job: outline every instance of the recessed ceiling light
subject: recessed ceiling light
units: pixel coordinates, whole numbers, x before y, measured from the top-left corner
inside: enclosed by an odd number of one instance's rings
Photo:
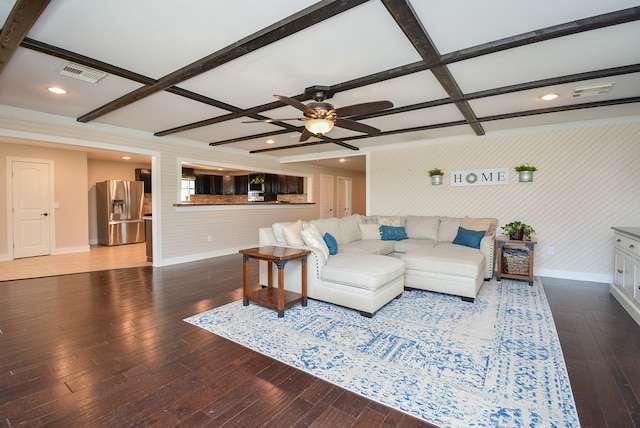
[[[123,159],[125,160],[129,160],[132,158],[129,156],[123,156]]]
[[[269,144],[273,144],[276,142],[272,139],[268,139],[270,140],[266,140],[266,143]]]
[[[222,171],[225,169],[221,168],[218,168],[218,171]]]
[[[53,93],[58,94],[67,94],[67,91],[61,88],[55,87],[49,87],[48,90]]]
[[[341,158],[340,157],[339,162],[345,162],[347,161],[343,158]]]
[[[542,100],[549,101],[554,100],[558,98],[558,95],[553,93],[550,93],[540,97]]]

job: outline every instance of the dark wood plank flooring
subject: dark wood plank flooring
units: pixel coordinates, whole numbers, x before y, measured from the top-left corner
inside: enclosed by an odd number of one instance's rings
[[[142,267],[0,283],[0,427],[39,426],[73,427],[82,426],[182,426],[186,427],[257,426],[409,427],[432,426],[396,410],[381,405],[183,322],[183,318],[241,298],[242,266],[240,254],[161,268]],[[606,285],[546,281],[545,286],[559,334],[583,427],[640,427],[640,329],[610,295]],[[252,283],[257,286],[256,265],[252,265]]]

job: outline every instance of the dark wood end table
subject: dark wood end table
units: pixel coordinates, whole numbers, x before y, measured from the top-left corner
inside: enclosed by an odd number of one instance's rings
[[[243,254],[243,305],[248,306],[250,301],[260,305],[278,310],[278,317],[283,317],[285,309],[299,303],[303,306],[307,306],[307,275],[306,267],[307,257],[311,252],[310,250],[273,246],[267,246],[240,250],[239,253]],[[268,262],[268,287],[249,293],[249,261],[251,258]],[[284,268],[287,262],[296,259],[301,259],[301,294],[284,290]],[[273,289],[273,264],[275,263],[278,269],[278,281],[277,294]]]

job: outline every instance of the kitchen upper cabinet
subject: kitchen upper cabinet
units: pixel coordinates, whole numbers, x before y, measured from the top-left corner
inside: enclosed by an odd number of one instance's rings
[[[222,186],[223,184],[223,194],[227,195],[234,194],[235,194],[235,181],[234,176],[224,176]]]
[[[276,196],[278,193],[278,175],[274,174],[265,174],[264,191],[264,196]]]
[[[249,176],[247,175],[241,175],[239,176],[235,176],[235,194],[238,195],[245,195],[248,193],[249,187]]]
[[[280,194],[304,194],[304,178],[295,176],[278,175],[278,188],[277,192]]]
[[[280,194],[288,194],[288,190],[287,177],[286,175],[279,175],[277,176],[278,182],[278,188],[277,192]]]
[[[144,169],[138,168],[136,169],[135,170],[135,180],[138,181],[143,181],[144,185],[144,193],[152,193],[151,180],[151,169]]]
[[[197,174],[195,182],[195,194],[205,194],[218,195],[223,194],[223,177],[221,176],[206,174]]]

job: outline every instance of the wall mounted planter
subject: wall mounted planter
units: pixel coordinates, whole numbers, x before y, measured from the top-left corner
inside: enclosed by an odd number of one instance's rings
[[[441,175],[435,175],[431,176],[431,181],[432,185],[441,185],[443,182],[443,176]]]
[[[533,181],[533,171],[520,171],[519,174],[519,181],[522,182],[529,182]]]

